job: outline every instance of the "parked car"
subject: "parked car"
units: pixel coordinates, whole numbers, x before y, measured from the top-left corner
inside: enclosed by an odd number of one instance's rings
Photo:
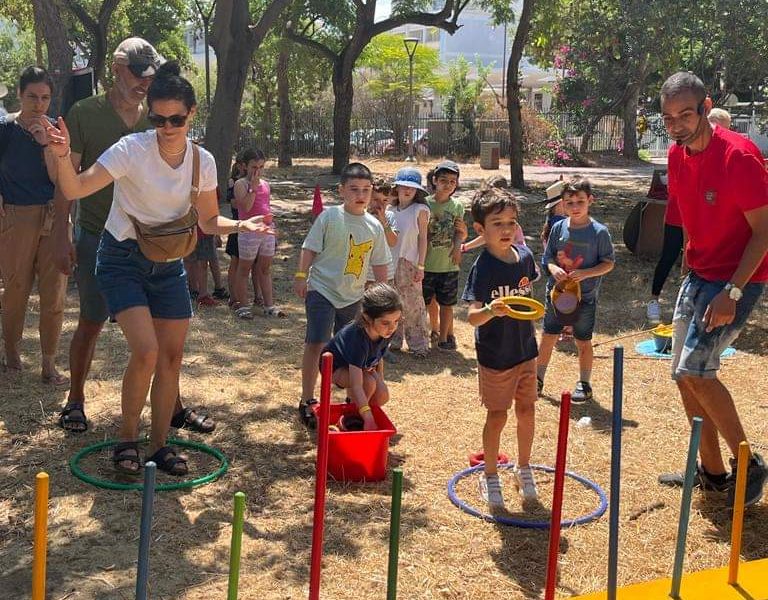
[[[428,155],[428,129],[424,128],[413,129],[414,151],[415,155]],[[384,150],[384,154],[396,154],[398,150],[395,140],[393,139],[387,145]],[[403,140],[403,150],[407,153],[407,139]],[[403,136],[407,138],[407,131]]]
[[[383,154],[386,148],[393,140],[394,134],[391,130],[373,128],[375,129],[363,129],[353,130],[350,134],[350,154],[365,155]],[[330,145],[331,152],[333,148],[333,142]]]

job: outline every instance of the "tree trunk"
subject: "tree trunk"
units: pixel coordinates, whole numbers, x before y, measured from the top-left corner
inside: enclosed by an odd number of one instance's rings
[[[55,0],[32,0],[36,29],[40,30],[47,46],[48,70],[53,80],[54,88],[49,113],[54,116],[61,114],[63,102],[71,76],[73,51],[68,42],[66,28],[62,26],[62,18],[59,2]]]
[[[290,0],[272,0],[266,7],[256,26],[251,26],[248,0],[219,0],[213,21],[211,35],[211,44],[217,56],[217,71],[216,90],[206,126],[205,146],[215,156],[220,189],[225,190],[232,159],[232,153],[239,126],[240,109],[249,67],[254,51],[259,47],[270,28]]]
[[[647,59],[639,59],[639,63],[635,72],[635,76],[630,81],[624,95],[622,107],[623,127],[623,148],[622,153],[625,158],[639,159],[639,152],[637,140],[637,119],[638,97],[644,83],[647,60]]]
[[[107,30],[113,15],[121,0],[103,0],[96,18],[91,17],[84,7],[75,0],[66,0],[66,4],[69,10],[81,23],[84,28],[90,35],[92,39],[89,64],[94,71],[94,80],[106,90],[106,83],[105,70],[107,50]]]
[[[634,93],[629,93],[622,107],[623,129],[623,148],[622,153],[625,158],[631,158],[635,159],[639,158],[638,152],[637,135],[636,129],[638,100],[636,92]]]
[[[348,162],[350,150],[350,138],[353,97],[353,84],[352,69],[347,70],[341,66],[345,63],[341,60],[337,60],[334,65],[333,83],[334,101],[333,121],[334,137],[332,174],[339,174]]]
[[[353,80],[352,75],[356,60],[373,37],[409,23],[437,27],[451,34],[455,33],[459,27],[457,21],[464,8],[469,4],[468,0],[457,2],[446,0],[442,9],[437,12],[407,11],[407,14],[393,15],[383,20],[375,21],[376,1],[364,2],[360,0],[354,0],[356,16],[354,29],[348,37],[348,42],[339,53],[320,42],[289,30],[287,34],[292,40],[305,45],[324,55],[333,65],[334,112],[333,117],[334,128],[333,173],[339,174],[348,161],[350,142],[349,138],[353,96]]]
[[[217,73],[216,88],[210,113],[207,122],[205,138],[205,147],[215,156],[220,189],[226,189],[226,184],[231,166],[233,151],[239,128],[239,117],[243,94],[248,73],[248,63],[240,58],[234,56],[229,60],[221,62],[217,61]],[[237,46],[242,49],[242,57],[251,56],[253,49],[249,43],[241,37],[237,39]],[[244,26],[244,32],[248,34]]]
[[[278,145],[278,166],[284,168],[292,166],[292,159],[291,140],[293,132],[293,115],[290,97],[290,86],[288,76],[289,69],[290,43],[287,39],[282,39],[280,45],[280,50],[277,61],[277,77],[278,99],[280,114],[280,125]]]
[[[519,65],[528,36],[530,30],[535,0],[524,0],[522,9],[517,22],[517,28],[512,46],[506,73],[506,87],[510,142],[510,186],[520,189],[524,188],[523,159],[523,137],[522,118],[520,98]]]

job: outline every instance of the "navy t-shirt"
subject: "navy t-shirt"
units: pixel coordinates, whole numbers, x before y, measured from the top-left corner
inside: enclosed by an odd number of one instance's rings
[[[469,273],[462,299],[468,302],[479,302],[486,304],[497,298],[514,295],[531,296],[533,282],[537,277],[533,254],[526,246],[513,245],[521,260],[514,263],[507,263],[496,258],[486,249],[478,256]],[[537,357],[538,351],[533,322],[504,317],[495,317],[485,324],[475,329],[475,341],[478,363],[485,367],[497,370],[509,369],[521,363]]]
[[[44,148],[35,141],[33,137],[16,122],[8,122],[6,117],[0,117],[0,191],[6,204],[13,205],[44,205],[53,199],[54,185],[49,178],[43,154]]]
[[[333,371],[351,365],[364,369],[374,368],[379,362],[389,346],[390,338],[382,338],[374,342],[368,335],[363,326],[353,321],[342,328],[326,345],[322,352],[331,352],[333,356]]]

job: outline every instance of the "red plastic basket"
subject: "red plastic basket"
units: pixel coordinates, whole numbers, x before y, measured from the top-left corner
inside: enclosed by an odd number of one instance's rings
[[[386,478],[388,459],[389,440],[396,432],[394,425],[380,407],[372,404],[371,411],[379,429],[368,431],[329,431],[328,462],[328,473],[334,480],[347,482],[380,481]],[[353,404],[330,404],[330,423],[335,424],[343,414],[357,414],[357,407]],[[311,406],[317,414],[320,403]]]

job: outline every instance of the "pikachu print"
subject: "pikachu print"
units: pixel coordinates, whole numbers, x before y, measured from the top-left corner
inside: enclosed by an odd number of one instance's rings
[[[352,235],[350,233],[349,240],[349,247],[347,260],[344,272],[345,275],[350,274],[359,279],[363,275],[366,256],[370,253],[373,247],[373,240],[370,240],[356,244]]]

